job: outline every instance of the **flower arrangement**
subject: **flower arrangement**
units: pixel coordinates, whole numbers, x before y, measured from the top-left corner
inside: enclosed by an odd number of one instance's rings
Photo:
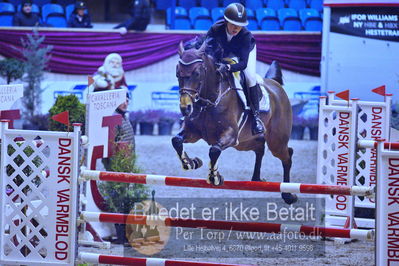
[[[142,116],[140,122],[145,122],[155,124],[159,122],[160,117],[163,110],[155,109],[149,109],[142,112]]]
[[[176,112],[169,111],[163,110],[161,110],[160,115],[159,123],[172,123],[172,124],[176,122],[181,118],[181,114]]]
[[[139,110],[137,111],[130,111],[129,114],[129,119],[132,124],[136,124],[140,122],[142,118],[143,114],[143,111]]]

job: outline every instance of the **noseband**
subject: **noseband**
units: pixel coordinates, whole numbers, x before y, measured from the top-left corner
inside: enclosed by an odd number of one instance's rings
[[[200,95],[203,85],[203,79],[204,78],[200,77],[200,83],[199,88],[198,90],[189,88],[180,88],[180,95],[185,94],[189,95],[189,96],[194,103],[199,101],[203,97],[200,97]],[[181,59],[179,59],[179,63],[185,66],[187,66],[191,65],[195,63],[201,63],[202,67],[204,62],[203,59],[197,58],[199,59],[195,59],[189,62],[185,62]]]

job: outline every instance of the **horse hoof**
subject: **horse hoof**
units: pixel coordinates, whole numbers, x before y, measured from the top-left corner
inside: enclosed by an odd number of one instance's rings
[[[202,160],[197,157],[196,157],[192,159],[188,157],[186,153],[184,153],[184,155],[181,160],[183,169],[186,170],[198,169],[199,168],[203,165]]]
[[[208,181],[207,179],[208,184],[213,184],[211,185],[219,186],[223,185],[224,181],[224,178],[217,172],[216,174],[210,173],[208,177]]]
[[[282,193],[282,197],[285,202],[285,203],[290,205],[297,202],[298,198],[295,194],[287,193]]]
[[[202,167],[203,163],[201,159],[197,157],[196,156],[193,160],[194,168],[192,169],[197,169],[201,167]]]

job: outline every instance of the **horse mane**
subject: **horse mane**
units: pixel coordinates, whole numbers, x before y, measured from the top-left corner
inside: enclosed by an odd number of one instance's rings
[[[186,50],[193,49],[197,49],[197,50],[201,47],[204,42],[206,42],[205,54],[209,56],[213,59],[214,63],[218,63],[222,62],[223,56],[223,49],[219,43],[217,42],[212,38],[206,38],[206,35],[202,35],[200,36],[196,36],[195,38],[188,41],[184,44],[184,49]]]

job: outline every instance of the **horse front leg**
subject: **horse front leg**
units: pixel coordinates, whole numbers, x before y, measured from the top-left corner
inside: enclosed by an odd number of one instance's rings
[[[201,167],[203,164],[201,159],[197,157],[193,158],[194,159],[190,158],[184,150],[183,144],[184,142],[188,142],[193,143],[199,140],[199,137],[195,137],[194,135],[190,134],[190,137],[188,138],[185,130],[183,129],[182,131],[178,133],[175,137],[172,138],[172,144],[177,153],[178,156],[182,164],[182,168],[185,170],[197,169]]]
[[[231,128],[225,130],[219,139],[217,143],[217,144],[212,145],[209,151],[210,163],[209,173],[207,182],[214,185],[218,186],[223,185],[224,180],[223,178],[218,171],[217,162],[222,151],[223,150],[234,145],[236,145],[235,144],[237,140],[237,135],[236,131]]]

